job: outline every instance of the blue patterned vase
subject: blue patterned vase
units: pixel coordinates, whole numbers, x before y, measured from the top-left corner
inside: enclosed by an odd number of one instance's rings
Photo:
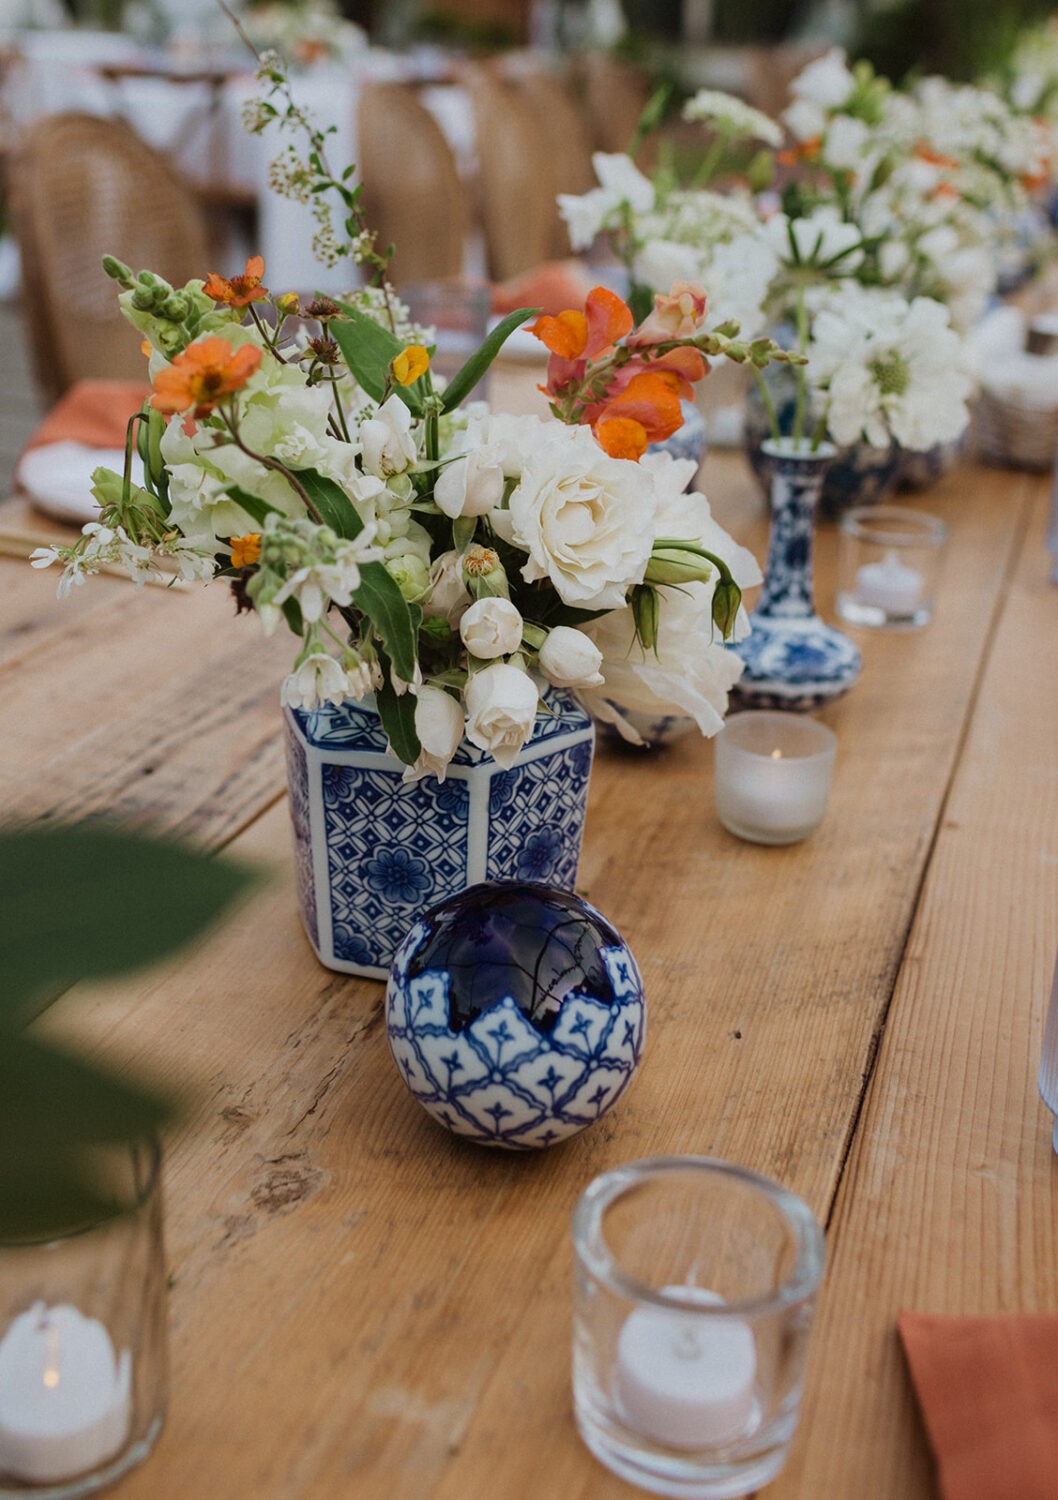
[[[756,608],[750,616],[751,632],[736,648],[745,668],[731,695],[734,707],[810,711],[845,693],[858,678],[861,667],[860,652],[848,637],[823,621],[814,609],[812,563],[815,512],[826,467],[835,451],[831,445],[800,453],[790,439],[764,442],[764,452],[771,464],[771,528],[763,589]]]
[[[882,449],[860,442],[835,450],[824,475],[817,507],[818,517],[827,520],[837,519],[852,507],[880,504],[891,498],[900,480],[906,453],[895,442]],[[755,383],[748,389],[743,436],[744,449],[749,462],[765,494],[770,493],[771,467],[763,446],[770,433],[769,417]],[[772,393],[781,432],[793,431],[796,407],[793,378],[787,366],[768,366],[764,377]]]
[[[545,1147],[580,1133],[607,1111],[626,1090],[643,1052],[646,1018],[642,981],[632,954],[611,924],[579,897],[543,884],[489,882],[454,897],[425,913],[406,936],[395,957],[386,994],[387,1033],[394,1060],[410,1092],[436,1121],[455,1134],[483,1144],[518,1149]]]
[[[385,979],[398,945],[424,909],[485,879],[538,880],[568,889],[574,886],[581,844],[594,742],[593,722],[570,694],[551,689],[544,698],[551,712],[538,714],[534,733],[509,772],[464,739],[442,783],[431,777],[405,783],[404,766],[390,751],[373,704],[350,702],[313,711],[285,710],[287,765],[299,897],[306,932],[322,964],[343,972]]]

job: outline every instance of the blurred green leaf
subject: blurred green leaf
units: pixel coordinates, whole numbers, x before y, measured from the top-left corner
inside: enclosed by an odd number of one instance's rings
[[[482,344],[452,378],[443,392],[443,411],[450,412],[459,406],[482,377],[497,355],[509,335],[530,318],[536,316],[541,312],[541,308],[521,308],[507,315],[488,335]]]
[[[254,877],[248,869],[174,842],[91,823],[72,826],[35,825],[0,831],[0,1031],[28,1020],[34,996],[51,995],[72,982],[114,977],[170,955],[203,929],[249,887]]]

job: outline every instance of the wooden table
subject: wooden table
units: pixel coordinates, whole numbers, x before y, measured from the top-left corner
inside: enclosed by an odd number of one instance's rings
[[[1058,941],[1058,598],[1043,545],[1048,487],[1044,479],[963,466],[919,502],[951,524],[946,573],[935,623],[915,633],[857,632],[865,656],[861,684],[822,715],[840,737],[835,786],[823,827],[799,847],[761,849],[726,834],[712,810],[712,747],[695,737],[658,754],[597,753],[580,884],[628,939],[643,972],[650,1011],[646,1058],[630,1094],[591,1132],[530,1158],[491,1152],[448,1138],[407,1095],[387,1052],[380,986],[319,968],[297,919],[275,700],[288,642],[263,642],[255,619],[232,620],[224,590],[141,591],[105,577],[58,604],[52,578],[1,558],[2,812],[69,817],[99,810],[154,821],[269,867],[273,878],[255,900],[179,962],[127,984],[67,997],[46,1024],[183,1091],[190,1111],[168,1154],[172,1351],[171,1412],[154,1456],[121,1486],[124,1500],[307,1500],[324,1495],[370,1500],[612,1500],[635,1493],[592,1460],[574,1430],[570,1392],[570,1208],[595,1173],[632,1158],[671,1153],[712,1153],[775,1176],[804,1196],[827,1227],[830,1259],[814,1337],[804,1417],[787,1470],[767,1491],[771,1500],[920,1500],[935,1493],[930,1459],[893,1326],[901,1307],[970,1312],[1058,1308],[1058,1168],[1035,1082],[1043,1017]],[[709,457],[703,479],[720,519],[763,555],[765,514],[739,457]],[[833,598],[835,534],[819,532],[816,592],[827,614]]]

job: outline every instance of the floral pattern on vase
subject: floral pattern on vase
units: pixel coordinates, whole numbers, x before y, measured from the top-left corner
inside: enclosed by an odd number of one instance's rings
[[[532,878],[570,889],[575,882],[585,815],[594,739],[592,721],[570,694],[551,689],[545,699],[549,712],[537,714],[534,734],[509,772],[464,740],[441,783],[431,777],[405,782],[403,764],[391,755],[373,704],[351,702],[310,711],[286,709],[287,758],[299,898],[306,931],[320,961],[335,970],[385,979],[395,950],[422,910],[482,880]]]
[[[433,1119],[453,1133],[481,1144],[521,1150],[548,1146],[582,1132],[610,1108],[624,1092],[640,1061],[645,1037],[645,1002],[640,972],[619,934],[598,912],[574,895],[542,885],[485,883],[426,912],[408,933],[394,960],[386,993],[387,1034],[395,1063],[409,1091]]]
[[[764,452],[771,465],[772,518],[764,585],[756,608],[750,616],[751,632],[736,648],[745,665],[741,677],[731,693],[734,707],[810,711],[845,693],[857,680],[861,667],[860,651],[846,635],[824,622],[814,608],[812,562],[815,513],[825,468],[835,451],[828,444],[815,451],[798,452],[790,440],[764,443]]]

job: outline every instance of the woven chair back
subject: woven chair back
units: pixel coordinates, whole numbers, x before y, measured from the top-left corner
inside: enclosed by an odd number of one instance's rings
[[[458,276],[463,268],[467,223],[466,197],[452,149],[436,119],[416,96],[413,86],[401,83],[373,82],[364,85],[360,94],[358,124],[360,177],[363,184],[363,207],[368,224],[377,232],[377,248],[396,247],[390,269],[396,284]]]
[[[209,272],[206,238],[198,204],[164,157],[140,139],[126,122],[73,112],[45,117],[27,129],[17,144],[9,177],[11,218],[22,261],[22,301],[35,374],[45,398],[56,400],[74,381],[86,378],[147,379],[140,338],[117,309],[117,287],[101,269],[101,256],[110,252],[137,269],[152,269],[175,285]]]
[[[486,64],[467,68],[466,79],[473,105],[479,169],[480,212],[489,274],[495,281],[504,281],[543,262],[551,257],[556,211],[547,143],[530,106],[517,88],[499,78]]]
[[[597,185],[592,162],[592,141],[587,117],[563,78],[542,66],[523,66],[506,74],[508,82],[531,114],[535,131],[544,148],[544,159],[549,179],[550,223],[548,255],[552,258],[569,257],[571,250],[567,228],[558,211],[556,199],[559,193],[581,195]]]

